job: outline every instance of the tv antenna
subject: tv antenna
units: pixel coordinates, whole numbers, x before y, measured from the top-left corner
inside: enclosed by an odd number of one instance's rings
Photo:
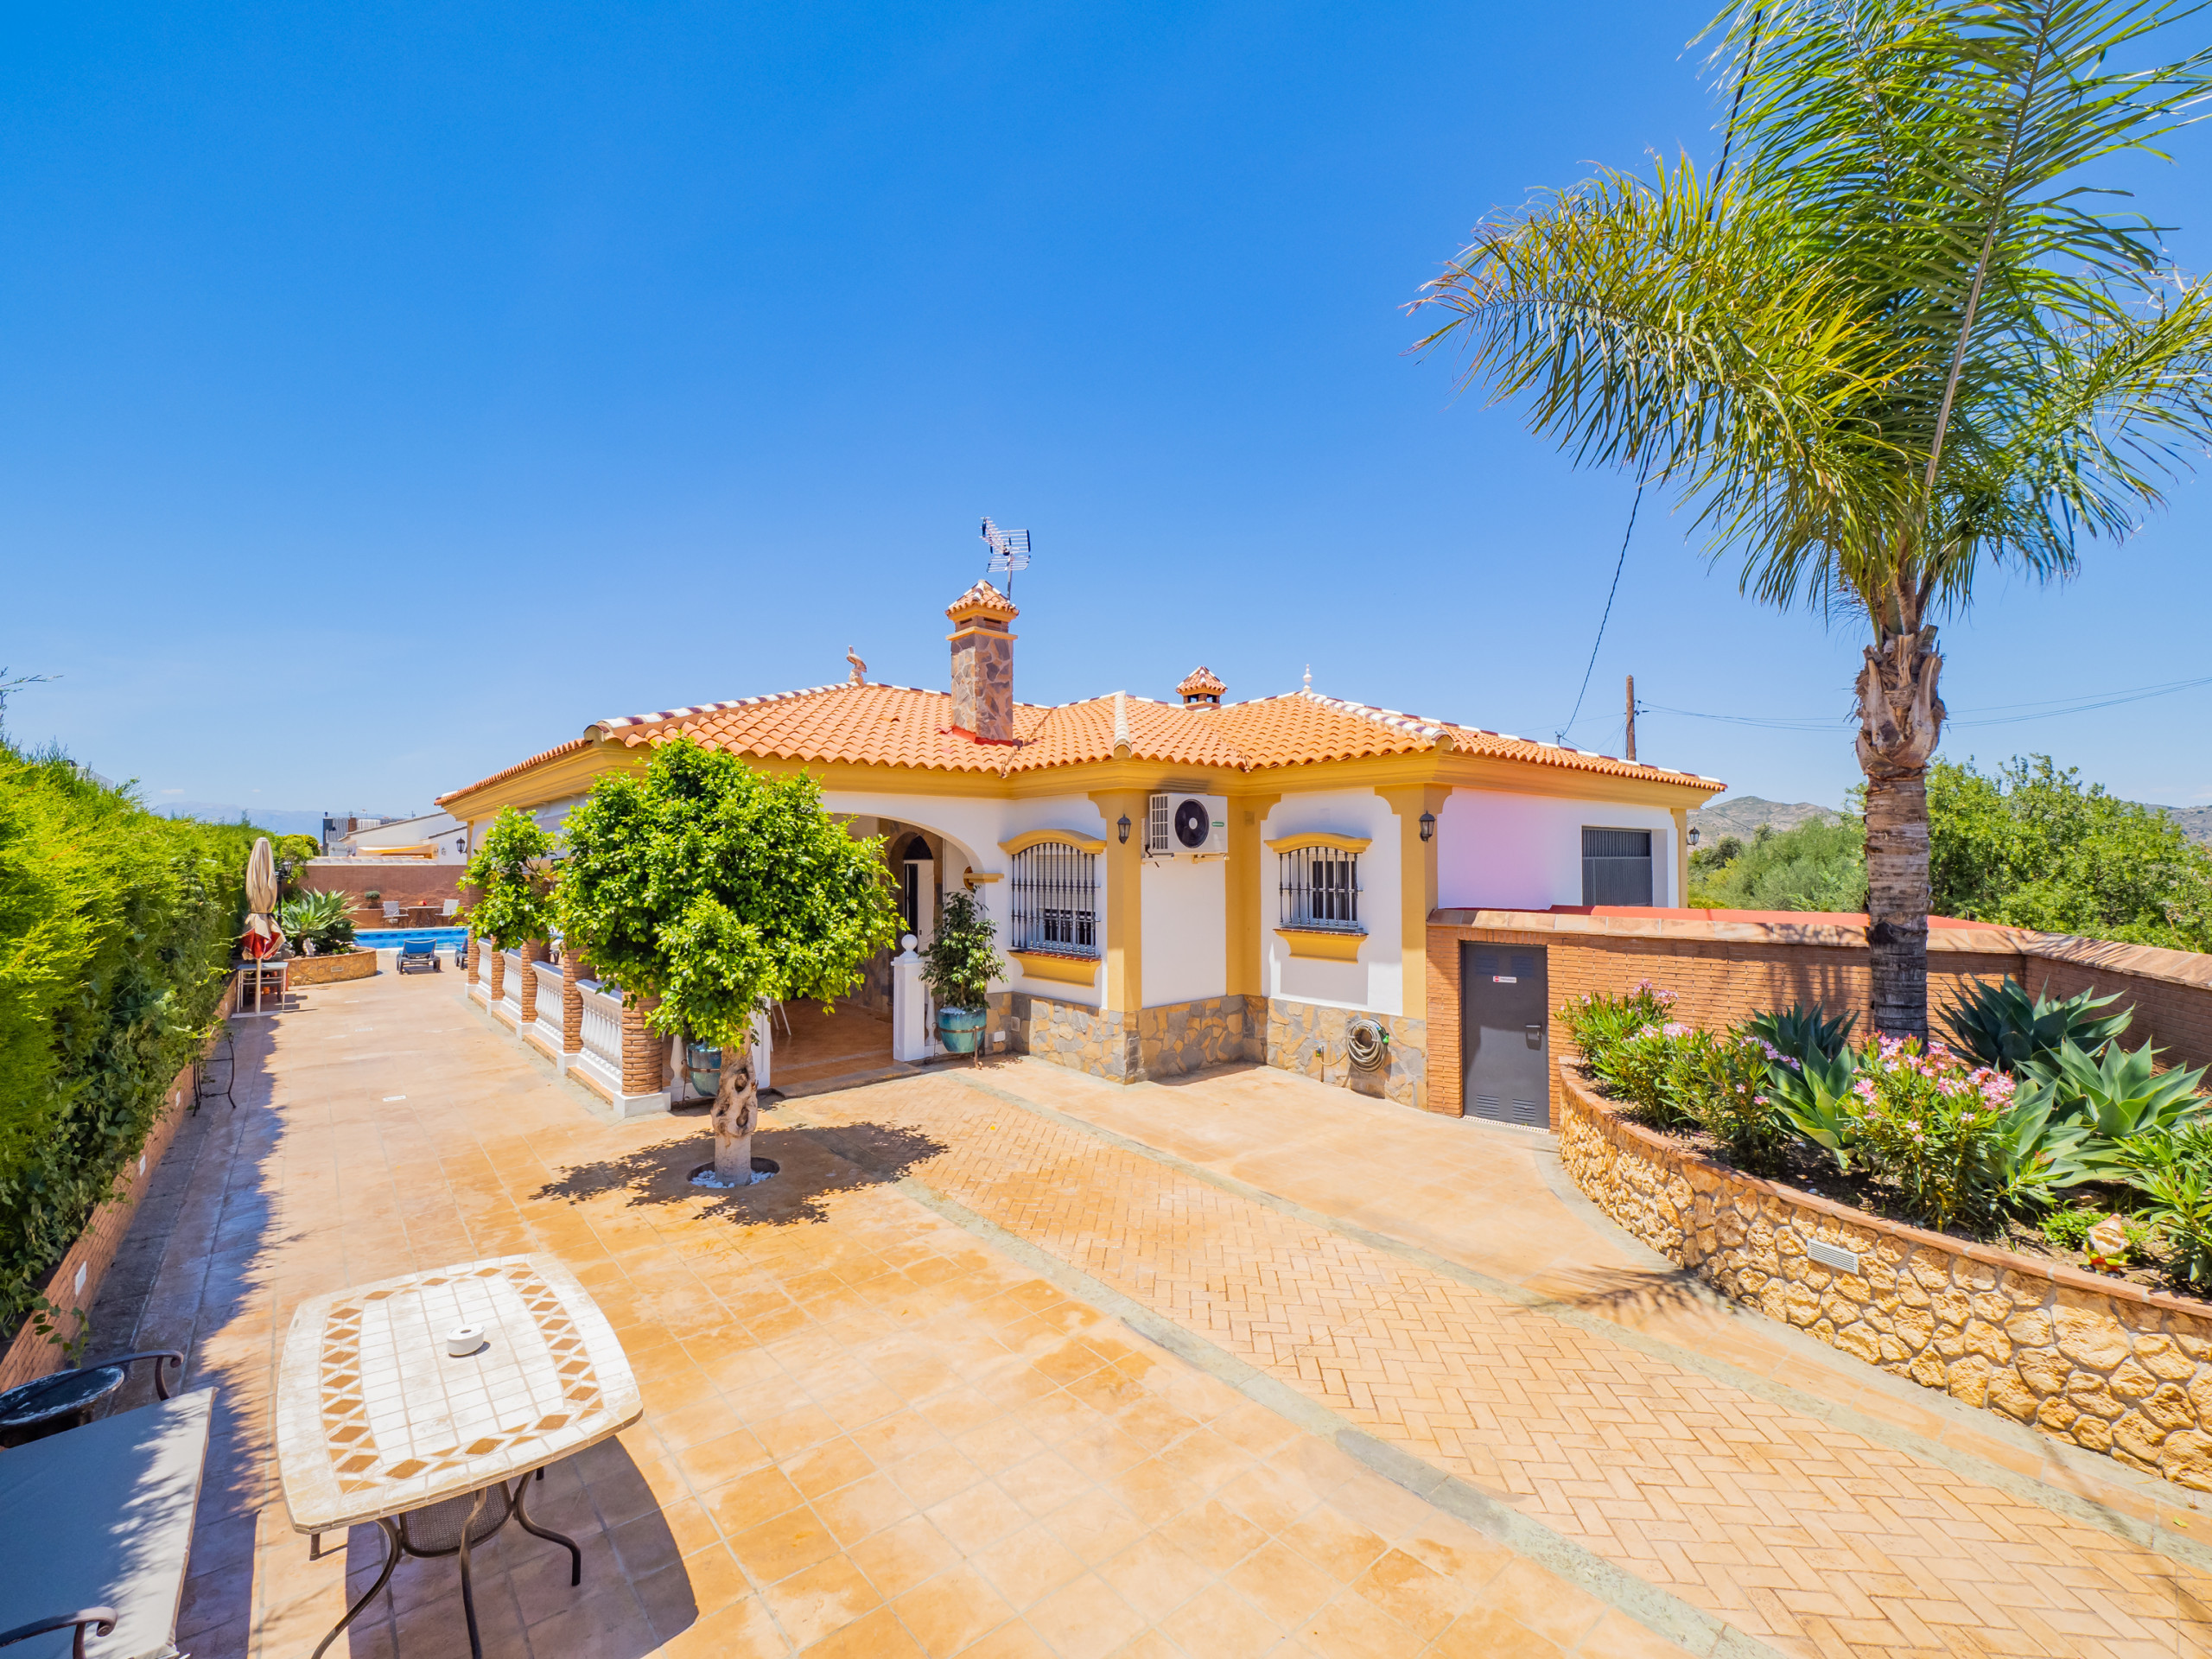
[[[987,563],[987,573],[1002,575],[1005,578],[1004,593],[1011,599],[1014,573],[1028,567],[1031,562],[1031,537],[1029,530],[1001,531],[987,516],[982,521],[981,536],[991,550]]]

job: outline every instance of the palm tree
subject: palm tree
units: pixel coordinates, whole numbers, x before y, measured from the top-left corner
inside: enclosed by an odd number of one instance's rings
[[[1713,60],[1735,108],[1719,176],[1708,180],[1686,159],[1642,178],[1610,171],[1491,219],[1414,305],[1451,314],[1421,344],[1462,343],[1468,381],[1525,404],[1529,423],[1586,462],[1630,467],[1690,502],[1713,557],[1740,557],[1744,588],[1768,602],[1863,618],[1872,634],[1857,682],[1858,754],[1864,773],[1874,1026],[1925,1036],[1929,866],[1924,774],[1942,729],[1936,620],[1962,611],[1985,566],[2057,580],[2074,571],[2082,537],[2125,537],[2212,435],[2212,292],[2175,270],[2152,223],[2092,188],[2099,163],[2155,147],[2207,94],[2212,49],[2144,68],[2150,37],[2199,11],[2145,0],[1781,0],[1723,17]]]

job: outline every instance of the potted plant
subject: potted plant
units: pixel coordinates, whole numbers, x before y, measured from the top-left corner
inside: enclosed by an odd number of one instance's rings
[[[989,982],[1004,975],[1007,964],[995,948],[995,925],[972,893],[963,890],[948,894],[936,935],[923,953],[923,979],[938,1004],[937,1021],[940,1042],[951,1053],[976,1052],[985,1020]]]

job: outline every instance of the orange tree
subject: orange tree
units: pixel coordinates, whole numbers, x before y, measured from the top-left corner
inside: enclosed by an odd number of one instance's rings
[[[1424,342],[1463,341],[1470,381],[1525,403],[1529,423],[1591,463],[1629,466],[1692,502],[1713,556],[1740,558],[1744,587],[1765,601],[1856,618],[1869,635],[1857,681],[1858,757],[1864,773],[1872,1022],[1882,1032],[1924,1036],[1929,868],[1925,777],[1943,721],[1936,621],[1964,607],[1984,569],[2007,566],[2046,581],[2072,573],[2083,537],[2126,536],[2212,436],[2212,295],[2174,270],[2149,219],[2118,209],[2109,163],[2154,147],[2207,92],[2208,49],[2159,65],[2152,36],[2199,10],[2151,0],[1771,0],[1722,18],[1718,62],[1738,100],[1725,183],[1681,161],[1643,177],[1610,172],[1491,219],[1416,303],[1447,315]]]
[[[658,746],[644,776],[603,774],[563,826],[566,852],[555,904],[564,941],[632,996],[657,998],[647,1023],[662,1034],[682,1033],[721,1051],[714,1117],[715,1178],[721,1185],[751,1181],[750,1140],[758,1117],[752,1046],[754,1017],[783,1000],[831,1001],[859,985],[867,960],[893,943],[897,921],[880,837],[855,841],[823,809],[818,785],[804,774],[765,777],[735,757],[679,737]]]

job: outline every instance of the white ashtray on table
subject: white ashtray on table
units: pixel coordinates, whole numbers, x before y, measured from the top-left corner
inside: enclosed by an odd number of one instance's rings
[[[633,1424],[642,1414],[641,1396],[619,1340],[587,1291],[556,1257],[537,1254],[488,1259],[329,1293],[301,1305],[287,1335],[277,1387],[277,1447],[280,1474],[295,1530],[317,1535],[373,1522],[386,1534],[386,1560],[378,1578],[315,1650],[318,1657],[386,1585],[402,1552],[422,1556],[458,1555],[472,1653],[481,1656],[470,1581],[469,1551],[512,1518],[533,1535],[563,1544],[571,1553],[573,1585],[580,1582],[581,1554],[574,1541],[532,1523],[524,1503],[529,1476]]]

